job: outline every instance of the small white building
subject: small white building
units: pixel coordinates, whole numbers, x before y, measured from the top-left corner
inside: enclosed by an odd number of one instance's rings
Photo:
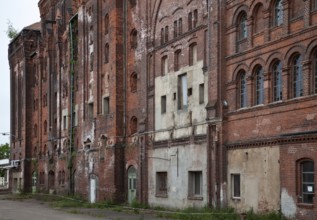
[[[8,188],[9,186],[9,171],[12,166],[11,165],[9,159],[3,159],[1,160],[0,161],[0,170],[5,170],[5,172],[4,176],[0,176],[0,189],[3,188]]]

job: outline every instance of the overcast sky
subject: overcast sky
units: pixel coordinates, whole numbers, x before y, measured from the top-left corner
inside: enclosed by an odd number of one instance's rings
[[[7,37],[6,32],[8,19],[12,22],[14,28],[18,29],[20,32],[23,28],[40,20],[38,5],[39,0],[0,0],[0,83],[1,81],[0,90],[0,133],[9,132],[10,130],[10,89],[9,74],[8,53],[8,45],[10,41]],[[0,134],[0,144],[3,144],[9,142],[9,136],[4,136]]]

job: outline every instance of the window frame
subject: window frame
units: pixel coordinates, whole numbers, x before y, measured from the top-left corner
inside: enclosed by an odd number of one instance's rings
[[[297,162],[297,177],[298,183],[297,187],[298,201],[300,203],[307,204],[311,204],[312,206],[313,202],[315,193],[315,167],[314,160],[308,159],[303,159]],[[312,169],[311,171],[303,171],[304,165],[304,164],[308,164],[306,163],[311,163]],[[308,175],[310,174],[313,180],[312,182],[310,181],[305,181],[304,183],[304,175]],[[305,195],[309,195],[313,197],[310,198],[305,198]],[[307,186],[307,192],[304,192],[304,186]],[[313,191],[309,192],[308,187],[312,187],[311,190]],[[308,200],[312,199],[311,200],[311,201]]]
[[[189,57],[188,55],[189,61],[189,66],[192,66],[196,64],[198,60],[197,47],[198,47],[196,42],[194,42],[190,44],[189,47]]]
[[[168,57],[169,56],[165,55],[163,57],[162,55],[161,62],[161,75],[163,76],[167,75],[168,71]]]
[[[282,68],[282,62],[279,60],[277,60],[273,63],[272,68],[272,101],[275,102],[281,101],[283,97],[283,87]]]
[[[247,107],[247,82],[246,73],[243,69],[243,71],[240,71],[238,78],[238,92],[239,108],[243,108]]]
[[[187,110],[188,106],[188,88],[187,73],[182,73],[184,74],[178,75],[178,97],[177,95],[178,103],[178,110]]]
[[[284,9],[283,5],[282,0],[276,0],[274,4],[273,13],[273,23],[272,21],[273,27],[277,27],[282,25],[284,21],[283,22],[284,18]]]
[[[175,51],[174,56],[174,70],[175,72],[179,70],[180,68],[180,61],[181,51],[182,53],[181,49],[179,49]]]
[[[292,98],[296,98],[301,97],[304,95],[303,92],[303,72],[302,57],[300,54],[296,54],[292,57],[291,64],[291,85],[292,91],[291,89],[292,94]]]
[[[160,196],[167,197],[168,191],[168,173],[165,171],[159,171],[161,172],[156,172],[156,196]]]
[[[189,171],[188,174],[188,198],[191,199],[202,199],[203,195],[203,175],[202,171]],[[198,186],[197,184],[198,182]]]
[[[242,11],[239,16],[237,25],[238,31],[238,41],[241,41],[247,39],[248,35],[247,18],[247,13],[244,11]]]
[[[264,104],[264,98],[265,100],[264,91],[264,72],[262,66],[257,66],[259,67],[256,67],[254,76],[255,80],[255,85],[254,83],[255,89],[255,105],[259,105]]]
[[[241,199],[241,174],[239,173],[232,173],[231,176],[231,198],[234,199]],[[239,191],[236,191],[237,190]]]
[[[162,95],[164,96],[161,96],[161,114],[166,114],[167,106],[167,102],[166,95]]]
[[[315,94],[317,94],[317,48],[316,48],[313,54],[312,59],[312,79],[313,77],[312,81],[313,89],[312,93]],[[316,0],[316,4],[317,2],[317,0]]]

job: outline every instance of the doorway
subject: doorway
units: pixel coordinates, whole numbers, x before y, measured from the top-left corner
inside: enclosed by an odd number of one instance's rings
[[[128,170],[128,201],[130,205],[136,198],[136,193],[137,177],[136,170],[132,165]]]

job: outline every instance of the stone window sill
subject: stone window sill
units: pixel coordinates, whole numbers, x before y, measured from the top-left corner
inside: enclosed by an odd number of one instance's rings
[[[187,197],[189,198],[187,199],[192,200],[203,200],[203,196],[197,195],[192,195]]]
[[[167,193],[157,193],[155,196],[155,197],[166,198],[168,197]]]
[[[297,206],[301,208],[312,209],[314,208],[314,205],[313,204],[305,203],[297,203]]]

